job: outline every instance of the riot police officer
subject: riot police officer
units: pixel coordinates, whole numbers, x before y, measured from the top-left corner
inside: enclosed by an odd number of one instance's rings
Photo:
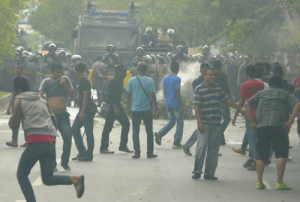
[[[59,63],[59,59],[56,53],[55,54],[56,49],[56,45],[54,43],[50,43],[52,44],[49,44],[48,49],[49,52],[48,53],[45,57],[45,61],[48,65],[49,64]]]
[[[146,62],[147,64],[148,60],[147,58],[146,58],[144,49],[142,47],[138,47],[136,50],[136,55],[133,60],[133,66],[135,67],[137,66],[139,62]]]
[[[206,63],[210,65],[212,65],[213,56],[212,55],[210,52],[210,50],[209,46],[206,45],[202,47],[202,55],[199,60],[198,62],[201,63]]]
[[[184,47],[182,45],[178,45],[176,48],[176,54],[172,59],[172,61],[179,63],[185,61],[185,62],[188,61],[188,57],[187,56],[184,52]]]
[[[104,64],[106,64],[108,66],[114,66],[118,64],[118,54],[116,53],[115,52],[116,47],[112,44],[109,44],[107,47],[107,53],[103,56],[103,60]]]

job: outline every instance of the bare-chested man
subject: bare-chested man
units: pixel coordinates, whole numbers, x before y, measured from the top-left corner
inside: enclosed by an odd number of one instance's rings
[[[57,128],[61,134],[63,139],[63,152],[61,158],[61,166],[66,170],[70,171],[72,169],[68,166],[70,154],[71,149],[72,131],[70,123],[69,114],[66,109],[67,97],[69,96],[73,96],[74,92],[70,79],[66,76],[62,76],[62,70],[63,68],[61,64],[51,64],[52,77],[47,78],[43,80],[39,88],[41,97],[46,97],[50,110],[55,114],[57,121]]]

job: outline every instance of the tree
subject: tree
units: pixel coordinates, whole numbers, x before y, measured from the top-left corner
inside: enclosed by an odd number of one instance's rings
[[[34,29],[39,31],[40,33],[48,38],[59,41],[65,42],[68,47],[72,47],[73,42],[71,36],[71,32],[77,24],[78,20],[78,15],[84,11],[83,1],[81,0],[40,0],[38,8],[32,15],[30,19],[31,24]]]
[[[14,43],[15,43],[17,39],[16,37],[15,22],[17,18],[17,14],[21,8],[25,5],[23,1],[19,0],[0,0],[0,37],[0,65],[2,65],[4,61],[13,58],[14,54],[14,48],[15,50]]]
[[[210,44],[228,44],[234,44],[224,48],[228,51],[238,50],[245,54],[254,55],[271,54],[283,50],[291,50],[296,44],[300,42],[300,28],[298,14],[300,10],[300,0],[196,0],[135,0],[136,3],[140,3],[140,11],[137,15],[141,20],[143,29],[150,25],[154,30],[163,27],[175,29],[175,37],[177,42],[189,47]],[[84,0],[40,0],[40,5],[37,11],[32,17],[32,26],[48,37],[66,42],[71,45],[70,30],[74,28],[78,20],[78,15],[84,12]],[[103,10],[129,10],[129,3],[133,0],[94,0],[98,5],[98,9]],[[287,16],[287,12],[295,23],[295,31],[291,32],[290,23]],[[282,9],[281,3],[286,4],[286,9]]]

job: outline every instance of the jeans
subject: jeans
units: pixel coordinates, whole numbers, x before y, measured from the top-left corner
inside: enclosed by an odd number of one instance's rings
[[[18,136],[20,125],[19,123],[19,125],[16,129],[12,129],[12,140],[16,141],[17,143],[18,141]],[[14,110],[14,106],[15,98],[12,102],[11,111],[12,111]],[[24,138],[27,143],[27,134],[24,130]]]
[[[71,150],[72,140],[72,128],[71,128],[69,116],[70,116],[68,112],[65,112],[61,113],[57,113],[55,114],[57,121],[57,128],[61,135],[63,139],[63,152],[61,158],[61,165],[68,165],[69,161],[70,154]]]
[[[79,155],[86,155],[91,158],[93,157],[94,144],[93,123],[93,119],[95,115],[95,113],[86,113],[83,119],[80,119],[80,112],[78,112],[72,126],[73,137],[74,137],[76,147],[79,153]],[[87,145],[87,151],[83,143],[83,140],[81,136],[81,131],[79,130],[83,127],[84,127],[86,135]]]
[[[297,132],[299,136],[300,139],[300,120],[297,120]]]
[[[256,149],[256,135],[251,127],[250,122],[247,120],[245,120],[246,128],[246,136],[248,140],[249,146],[249,158],[253,160],[254,162],[256,159],[256,154],[257,156]]]
[[[243,138],[242,146],[241,144],[241,150],[242,150],[246,151],[247,149],[248,144],[248,140],[246,135],[246,131]]]
[[[28,177],[33,166],[39,161],[40,163],[42,180],[45,185],[68,185],[72,184],[69,176],[57,175],[53,175],[53,171],[55,166],[55,143],[49,142],[43,143],[35,143],[31,144],[26,148],[21,157],[19,163],[17,173],[17,178],[22,191],[25,197],[27,202],[35,202],[36,200],[34,194],[33,189],[29,180]]]
[[[18,136],[20,124],[16,129],[12,129],[12,140],[16,140],[14,141],[18,142]],[[24,139],[26,143],[27,141],[27,134],[24,130]]]
[[[186,147],[184,148],[188,148],[188,149],[193,146],[196,141],[197,141],[199,133],[198,129],[195,129],[191,136],[190,137],[186,142],[184,146]]]
[[[113,107],[111,107],[108,115],[106,119],[104,127],[102,133],[101,145],[100,150],[104,150],[108,149],[109,143],[109,135],[112,129],[115,120],[116,118],[121,125],[122,125],[121,136],[120,147],[127,147],[128,139],[128,135],[130,127],[130,124],[127,116],[122,106],[120,104],[119,108],[120,112],[120,115],[117,117],[114,116]]]
[[[141,120],[143,120],[145,127],[147,135],[147,155],[149,155],[153,154],[153,142],[154,144],[153,137],[153,122],[152,111],[132,111],[132,117],[133,137],[133,142],[135,153],[136,154],[140,155],[141,151],[140,150],[140,145],[139,136]]]
[[[221,143],[225,143],[225,140],[224,133],[226,129],[229,124],[231,119],[230,118],[230,109],[227,103],[225,102],[221,102],[220,104],[220,108],[223,120],[220,127],[221,137]]]
[[[220,127],[218,126],[205,125],[204,128],[204,132],[199,134],[196,150],[195,155],[194,173],[199,173],[201,175],[205,157],[206,156],[205,166],[205,170],[204,175],[213,176],[215,175],[215,171],[217,167],[218,161],[219,146],[220,136]],[[206,154],[207,151],[207,156]]]
[[[176,131],[174,137],[174,143],[179,145],[182,139],[184,122],[183,119],[183,115],[180,111],[179,107],[176,108],[169,108],[167,109],[168,113],[169,121],[162,129],[158,131],[159,136],[162,137],[164,136],[174,127],[175,123],[176,122],[177,122]]]

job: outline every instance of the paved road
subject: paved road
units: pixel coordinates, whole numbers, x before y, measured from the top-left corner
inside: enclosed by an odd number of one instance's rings
[[[206,181],[202,179],[196,181],[191,179],[194,159],[185,155],[181,150],[172,150],[172,133],[165,136],[160,147],[155,144],[155,152],[159,157],[155,159],[146,159],[146,137],[143,126],[141,130],[141,143],[142,155],[140,160],[132,159],[130,154],[125,154],[117,151],[120,138],[120,125],[116,124],[110,136],[110,149],[117,152],[113,155],[103,155],[99,153],[101,134],[104,123],[104,119],[95,119],[95,140],[94,161],[89,163],[77,162],[69,162],[73,172],[65,172],[60,166],[57,174],[66,174],[71,175],[82,174],[86,175],[86,191],[82,199],[77,199],[74,188],[70,186],[59,186],[47,187],[41,183],[39,165],[34,166],[29,178],[33,184],[37,201],[46,202],[72,202],[76,201],[93,202],[101,201],[106,202],[167,202],[171,201],[186,202],[200,201],[207,202],[238,202],[242,201],[249,202],[263,202],[267,201],[274,202],[300,202],[300,154],[299,138],[295,131],[295,125],[290,135],[291,144],[294,148],[289,152],[293,159],[287,166],[285,180],[289,185],[294,186],[292,191],[274,191],[276,176],[275,158],[272,159],[272,164],[266,168],[264,177],[268,190],[255,190],[256,172],[245,170],[242,165],[248,157],[232,153],[231,147],[241,144],[244,131],[243,124],[241,120],[237,127],[230,126],[226,132],[227,145],[220,148],[222,155],[219,159],[219,164],[216,174],[218,181]],[[25,201],[16,179],[16,170],[23,148],[9,148],[4,143],[11,139],[11,132],[7,126],[8,116],[1,115],[0,120],[0,159],[1,163],[0,170],[1,175],[0,186],[0,201],[7,202]],[[183,141],[186,140],[196,127],[195,121],[185,121]],[[167,121],[156,120],[153,128],[157,130],[164,125]],[[62,149],[62,141],[59,137],[57,144],[57,156],[60,156]],[[74,157],[77,153],[74,143],[71,156]],[[130,130],[129,148],[133,148]],[[19,138],[19,143],[23,144],[23,133]],[[71,109],[73,120],[76,109]],[[191,150],[194,154],[195,145]]]

